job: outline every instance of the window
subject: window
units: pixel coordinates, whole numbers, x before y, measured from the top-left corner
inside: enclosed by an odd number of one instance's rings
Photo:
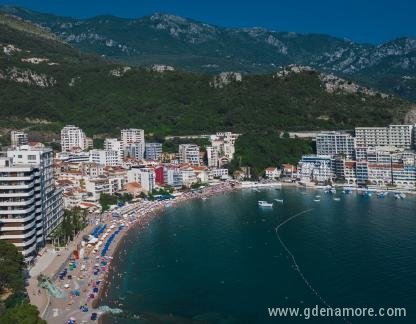
[[[36,159],[36,155],[28,155],[28,160],[31,161],[35,161]]]

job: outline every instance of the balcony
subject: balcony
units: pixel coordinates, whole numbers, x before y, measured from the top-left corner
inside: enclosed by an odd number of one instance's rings
[[[23,199],[19,199],[15,200],[16,199],[10,199],[6,201],[4,201],[0,200],[0,206],[8,206],[12,207],[25,206],[32,204],[35,200],[34,198],[31,198],[27,200]]]
[[[32,182],[31,182],[27,184],[2,184],[0,185],[0,189],[30,189],[34,187],[34,183]]]
[[[29,197],[33,195],[34,195],[34,190],[29,190],[31,191],[15,192],[0,193],[0,197],[8,198],[19,197]]]
[[[0,231],[10,231],[25,230],[29,229],[33,227],[35,227],[36,224],[35,221],[31,221],[33,222],[27,224],[23,226],[24,225],[18,226],[8,226],[6,227],[4,226],[0,228]]]
[[[34,177],[33,174],[31,175],[24,175],[18,176],[20,175],[14,176],[4,176],[0,175],[0,181],[29,181],[33,180]]]
[[[24,209],[15,209],[17,208],[11,209],[4,209],[0,210],[0,215],[12,215],[27,214],[35,210],[35,206],[31,206],[30,208]]]
[[[1,238],[4,239],[12,240],[13,239],[25,239],[33,237],[31,236],[37,237],[33,235],[37,234],[36,233],[36,229],[34,229],[30,231],[30,232],[22,234],[14,235],[2,235]]]

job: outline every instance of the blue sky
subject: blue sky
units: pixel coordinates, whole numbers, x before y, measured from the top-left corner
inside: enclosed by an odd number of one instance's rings
[[[324,33],[347,38],[361,42],[378,43],[401,36],[411,36],[416,37],[416,0],[293,0],[199,0],[54,0],[12,0],[6,1],[0,0],[0,4],[13,4],[44,12],[77,17],[89,17],[102,14],[111,14],[122,17],[139,17],[156,12],[164,12],[179,15],[209,23],[229,27],[245,27],[258,26],[281,31],[290,31],[312,33]]]

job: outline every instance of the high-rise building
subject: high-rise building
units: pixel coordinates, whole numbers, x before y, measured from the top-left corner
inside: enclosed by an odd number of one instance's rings
[[[209,146],[210,147],[206,147],[207,157],[207,163],[208,167],[218,167],[219,165],[219,153],[217,149],[215,147]]]
[[[28,145],[28,134],[22,131],[17,130],[15,131],[11,131],[10,136],[11,142],[11,146],[14,148],[24,145]]]
[[[413,131],[414,125],[391,125],[387,127],[357,127],[355,130],[356,144],[358,148],[367,147],[388,146],[405,149],[410,149],[413,145]]]
[[[195,144],[180,144],[179,147],[178,158],[179,156],[179,163],[183,164],[200,165],[199,148],[199,146]]]
[[[229,132],[218,132],[214,135],[211,135],[210,138],[211,145],[207,150],[208,166],[213,167],[219,167],[229,163],[233,158],[235,151],[235,142],[240,134],[236,134]]]
[[[146,143],[145,146],[145,156],[146,160],[152,160],[156,161],[161,159],[163,151],[161,143]]]
[[[78,127],[71,125],[69,125],[64,127],[61,131],[61,149],[63,152],[68,151],[75,149],[85,150],[87,147],[87,141],[85,133]]]
[[[28,146],[22,146],[17,149],[12,149],[2,153],[0,160],[0,239],[8,240],[16,246],[23,254],[26,262],[30,262],[34,257],[36,253],[45,243],[48,236],[62,220],[64,210],[62,190],[55,188],[53,177],[53,154],[50,148],[35,149]]]
[[[121,139],[122,145],[124,152],[124,156],[128,156],[133,157],[137,159],[143,159],[145,150],[145,143],[144,130],[140,129],[131,128],[129,129],[123,129],[121,132]]]
[[[131,169],[127,171],[127,178],[128,182],[135,182],[140,183],[141,186],[144,191],[148,192],[152,192],[155,186],[155,172],[153,169],[147,168],[131,168]]]
[[[339,155],[343,155],[349,158],[354,158],[355,152],[355,140],[353,136],[347,133],[340,132],[336,131],[325,131],[319,133],[316,137],[317,155],[327,155],[332,156]]]
[[[118,159],[120,164],[121,164],[123,159],[124,153],[123,149],[122,142],[116,138],[106,138],[104,141],[104,150],[111,151],[116,151],[118,155]]]
[[[89,162],[95,163],[107,166],[117,166],[121,164],[120,160],[119,159],[119,153],[118,151],[110,150],[103,150],[95,149],[89,151]]]
[[[299,176],[302,181],[314,181],[323,182],[331,180],[333,177],[333,173],[332,160],[330,156],[325,156],[305,155],[300,159],[298,167],[298,172]]]

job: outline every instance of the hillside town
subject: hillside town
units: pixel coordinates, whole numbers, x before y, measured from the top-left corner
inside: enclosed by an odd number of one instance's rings
[[[354,187],[376,187],[381,189],[416,190],[416,138],[414,125],[392,125],[385,127],[356,127],[354,134],[343,131],[323,131],[315,134],[316,154],[302,156],[298,165],[286,164],[267,167],[261,179],[251,179],[250,167],[244,167],[230,175],[227,167],[235,155],[235,143],[239,135],[229,132],[220,132],[208,136],[210,145],[203,149],[194,143],[179,144],[177,154],[165,153],[161,143],[146,141],[144,129],[122,129],[119,138],[106,138],[102,149],[93,149],[92,140],[78,127],[69,124],[61,130],[61,151],[54,153],[51,149],[38,142],[30,142],[27,133],[17,130],[11,131],[10,146],[2,154],[0,160],[1,185],[0,189],[2,226],[1,239],[11,240],[26,256],[26,262],[30,262],[62,220],[64,209],[80,208],[89,212],[103,212],[99,198],[104,194],[112,196],[126,194],[133,199],[152,199],[160,200],[173,198],[185,190],[193,190],[224,181],[243,181],[242,188],[254,183],[249,181],[293,183],[304,186],[335,185]]]

